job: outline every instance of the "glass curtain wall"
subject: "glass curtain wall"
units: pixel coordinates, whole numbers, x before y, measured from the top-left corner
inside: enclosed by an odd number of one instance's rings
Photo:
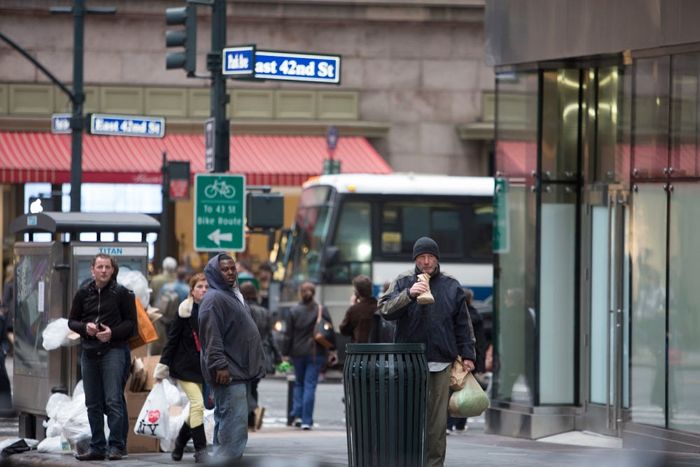
[[[520,404],[533,405],[535,390],[536,333],[534,312],[535,308],[536,264],[535,260],[536,232],[536,197],[533,189],[537,164],[538,76],[536,72],[497,74],[497,126],[496,163],[499,191],[496,195],[495,223],[494,234],[496,276],[495,319],[494,339],[497,376],[493,388],[495,398]]]
[[[697,246],[697,232],[700,227],[700,197],[698,136],[700,52],[638,60],[635,72],[635,140],[633,164],[633,176],[637,184],[633,196],[632,240],[633,244],[632,272],[631,363],[631,407],[632,421],[668,428],[700,433],[700,393],[697,389],[700,373],[700,316],[697,306],[700,296],[697,280],[700,251]],[[656,109],[649,115],[650,105]]]

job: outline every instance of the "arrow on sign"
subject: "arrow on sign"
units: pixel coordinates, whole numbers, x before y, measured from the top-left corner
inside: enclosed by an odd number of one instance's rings
[[[216,230],[209,234],[207,238],[213,242],[219,247],[221,241],[232,241],[233,235],[231,232],[227,233],[221,233],[220,229],[216,229]]]

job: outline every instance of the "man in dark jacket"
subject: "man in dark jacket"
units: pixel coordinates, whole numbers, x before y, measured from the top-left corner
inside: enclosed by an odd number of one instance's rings
[[[436,242],[428,237],[421,237],[414,243],[413,254],[415,268],[400,275],[392,282],[387,292],[379,300],[379,311],[386,319],[397,320],[395,343],[424,343],[429,370],[427,428],[428,466],[442,466],[445,461],[447,408],[449,399],[450,367],[458,356],[462,356],[464,369],[471,372],[474,368],[475,354],[473,330],[466,305],[464,292],[458,281],[440,271],[439,260],[439,248]],[[433,304],[419,305],[415,299],[429,290],[435,299]],[[429,283],[417,280],[417,274],[429,274]]]
[[[214,443],[219,445],[216,455],[224,460],[235,460],[241,458],[248,439],[247,423],[248,417],[247,386],[250,382],[264,377],[264,357],[260,334],[247,306],[237,286],[237,274],[235,261],[229,255],[219,254],[210,260],[204,270],[209,285],[209,289],[200,303],[199,312],[199,324],[202,349],[202,372],[205,379],[213,388],[215,403],[215,420],[216,426]]]
[[[264,364],[266,373],[270,374],[274,374],[276,363],[281,362],[281,357],[274,341],[272,334],[273,319],[270,311],[266,308],[258,304],[258,296],[256,287],[253,282],[248,281],[240,284],[240,290],[251,312],[251,316],[255,322],[261,337],[264,353]],[[258,388],[259,380],[250,382],[248,402],[249,400],[249,410],[248,425],[250,429],[254,431],[261,428],[262,423],[262,418],[264,414],[264,407],[259,406]]]
[[[124,392],[130,360],[128,341],[134,334],[136,327],[136,314],[135,297],[132,291],[116,283],[118,267],[115,259],[105,254],[97,254],[91,264],[92,280],[76,292],[69,317],[69,328],[80,334],[82,347],[81,368],[85,399],[92,436],[89,452],[75,456],[79,460],[103,460],[107,455],[110,460],[118,460],[126,456],[126,438],[128,427],[128,417]],[[105,441],[104,420],[105,413],[110,427],[109,444]]]

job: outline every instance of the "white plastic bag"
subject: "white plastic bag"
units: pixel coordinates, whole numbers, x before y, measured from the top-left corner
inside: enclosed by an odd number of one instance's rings
[[[68,442],[62,436],[58,435],[59,436],[48,437],[43,440],[38,444],[37,449],[38,452],[51,453],[63,454],[67,454],[72,453]]]
[[[140,301],[145,310],[148,308],[150,297],[150,290],[148,286],[148,281],[144,275],[139,271],[120,269],[117,278],[117,282],[127,288],[133,291],[135,295]]]
[[[45,350],[49,351],[60,347],[61,346],[68,346],[77,343],[77,341],[74,342],[68,339],[70,331],[68,327],[68,320],[65,318],[60,318],[48,323],[48,324],[42,333],[42,344]]]
[[[169,406],[165,391],[163,382],[159,382],[154,385],[145,402],[140,412],[134,428],[134,433],[138,435],[166,439],[169,437]]]

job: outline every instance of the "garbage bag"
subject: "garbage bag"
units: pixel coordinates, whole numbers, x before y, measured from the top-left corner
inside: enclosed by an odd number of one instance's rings
[[[38,444],[37,449],[38,452],[50,453],[67,454],[71,453],[70,444],[60,435],[57,436],[47,437]]]
[[[68,326],[68,320],[65,318],[60,318],[50,322],[46,327],[42,333],[42,344],[45,350],[50,351],[63,346],[67,346],[75,344],[79,341],[76,340],[72,341],[67,337],[71,332]]]
[[[117,278],[117,282],[127,288],[132,290],[143,306],[144,310],[148,309],[150,298],[150,293],[147,278],[139,271],[121,269],[118,274]]]

